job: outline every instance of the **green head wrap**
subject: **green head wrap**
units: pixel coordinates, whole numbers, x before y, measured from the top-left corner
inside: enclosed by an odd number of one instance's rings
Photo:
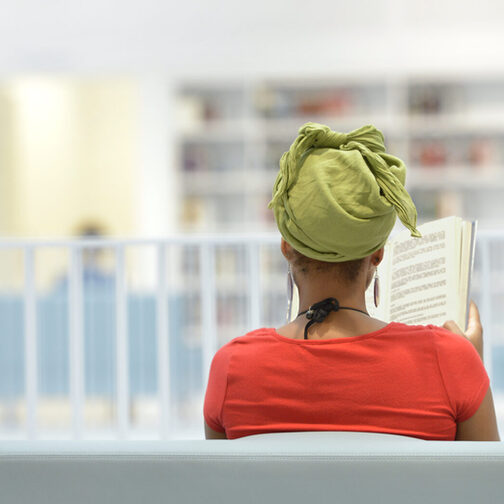
[[[307,122],[299,131],[299,135],[287,152],[283,154],[269,207],[273,209],[278,227],[284,239],[303,255],[315,259],[328,262],[341,262],[359,259],[368,256],[385,244],[398,216],[414,237],[421,237],[416,227],[417,213],[413,202],[405,187],[405,165],[400,159],[386,153],[383,134],[372,125],[368,125],[346,134],[332,131],[328,126]]]

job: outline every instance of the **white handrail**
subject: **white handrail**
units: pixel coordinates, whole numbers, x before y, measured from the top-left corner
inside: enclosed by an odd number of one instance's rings
[[[95,239],[89,238],[61,239],[25,238],[21,239],[17,238],[0,238],[0,249],[13,248],[22,248],[31,246],[35,246],[39,248],[51,247],[68,248],[111,248],[116,247],[157,245],[161,244],[170,245],[200,245],[204,243],[216,245],[234,245],[255,243],[258,244],[280,244],[280,233],[269,233],[231,234],[188,234],[174,235],[163,238],[103,238]]]

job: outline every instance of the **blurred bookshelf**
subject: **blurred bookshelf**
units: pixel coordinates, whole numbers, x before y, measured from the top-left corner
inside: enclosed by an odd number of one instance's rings
[[[407,186],[418,208],[420,222],[454,214],[479,221],[480,227],[496,227],[502,224],[504,212],[504,77],[406,77],[387,79],[338,78],[317,80],[297,79],[262,80],[254,82],[188,82],[179,84],[176,97],[178,125],[176,148],[181,184],[181,222],[184,230],[227,231],[262,231],[275,229],[272,212],[267,209],[280,158],[294,140],[301,125],[308,121],[325,123],[335,130],[349,131],[371,122],[384,132],[388,152],[403,158],[408,167]]]
[[[276,230],[272,211],[267,208],[281,155],[289,148],[301,126],[308,121],[323,123],[338,131],[350,131],[366,124],[373,124],[384,133],[387,151],[403,159],[408,167],[406,185],[416,204],[420,223],[451,215],[478,221],[479,229],[501,227],[504,219],[504,76],[450,77],[403,76],[390,78],[264,79],[253,82],[185,82],[178,84],[176,97],[178,129],[176,135],[177,171],[180,176],[181,226],[186,231],[247,232]],[[245,311],[247,284],[241,258],[223,250],[217,253],[217,318],[220,344],[250,329]],[[281,326],[285,312],[285,263],[278,249],[270,247],[261,254],[262,315],[263,325]],[[476,260],[472,293],[475,300],[481,301],[481,264]],[[186,288],[188,293],[196,286],[187,281]],[[498,282],[500,290],[504,289],[504,282]],[[490,325],[501,323],[497,318]]]

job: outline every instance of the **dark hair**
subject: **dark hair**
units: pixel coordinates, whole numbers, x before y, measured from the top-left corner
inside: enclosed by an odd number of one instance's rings
[[[292,248],[293,254],[293,265],[304,274],[317,273],[325,273],[334,274],[340,277],[344,281],[348,283],[352,283],[357,279],[363,263],[363,259],[359,259],[345,262],[327,262],[314,259],[307,257],[296,250]]]

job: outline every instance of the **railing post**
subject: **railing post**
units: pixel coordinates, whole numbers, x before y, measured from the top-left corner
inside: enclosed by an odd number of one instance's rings
[[[84,384],[84,355],[83,332],[83,288],[82,249],[77,245],[71,248],[71,258],[69,280],[69,294],[68,307],[69,329],[69,344],[70,396],[72,408],[72,419],[74,439],[81,439],[83,431],[83,413],[85,397]]]
[[[170,377],[170,360],[169,337],[169,302],[167,276],[167,246],[163,244],[159,244],[157,251],[157,276],[158,280],[157,293],[157,341],[158,389],[160,409],[160,435],[161,439],[169,439],[171,432],[171,416]]]
[[[211,363],[218,345],[217,338],[216,303],[215,272],[215,245],[208,242],[200,245],[200,294],[202,314],[202,360],[203,370],[202,374],[203,382],[203,391],[206,387]]]
[[[35,439],[37,436],[37,414],[38,400],[37,377],[38,372],[37,329],[37,313],[36,296],[35,273],[35,251],[33,245],[27,245],[24,249],[24,330],[25,374],[26,414],[26,430],[28,439]]]
[[[115,270],[116,292],[116,365],[117,420],[118,432],[117,434],[119,439],[127,439],[129,432],[129,378],[128,374],[129,366],[127,311],[127,302],[125,260],[125,248],[123,244],[116,246],[116,266]]]
[[[249,327],[253,328],[260,327],[262,318],[261,313],[261,289],[260,266],[260,255],[259,253],[260,245],[256,243],[249,243],[247,249],[247,257],[248,289],[248,321]]]

